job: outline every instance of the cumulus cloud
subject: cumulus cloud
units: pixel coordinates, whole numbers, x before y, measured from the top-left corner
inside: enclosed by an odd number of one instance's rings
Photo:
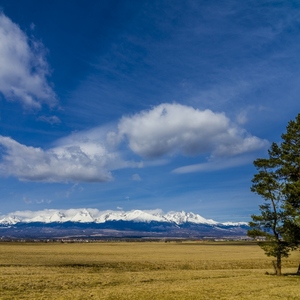
[[[45,48],[41,43],[28,37],[20,28],[0,11],[0,91],[7,100],[15,101],[19,101],[26,107],[38,109],[43,103],[52,106],[57,105],[57,99],[53,90],[46,79],[49,74],[49,68],[45,56]]]
[[[157,158],[166,155],[182,154],[185,155],[193,155],[210,154],[211,157],[232,156],[254,151],[265,147],[268,143],[267,141],[251,135],[241,128],[231,123],[224,113],[216,113],[209,110],[199,110],[188,106],[177,104],[161,104],[147,111],[143,111],[132,116],[122,118],[119,123],[117,132],[109,132],[108,139],[112,144],[117,143],[125,139],[128,143],[129,148],[135,153],[146,158]]]
[[[113,180],[110,172],[107,168],[116,157],[115,153],[108,153],[106,149],[99,144],[87,143],[79,145],[66,145],[46,150],[40,148],[36,148],[23,145],[8,137],[0,136],[0,145],[2,149],[2,161],[0,164],[0,171],[2,175],[10,175],[18,177],[20,180],[29,181],[60,182],[101,182]]]
[[[0,175],[5,176],[14,176],[24,181],[63,182],[102,182],[111,181],[113,177],[111,172],[118,169],[127,168],[139,168],[143,166],[142,162],[128,161],[123,159],[121,153],[111,146],[107,145],[106,136],[109,127],[104,126],[94,128],[90,130],[73,133],[56,141],[51,148],[45,149],[23,145],[11,138],[0,135]]]
[[[244,162],[229,159],[234,158],[265,147],[268,142],[251,135],[241,128],[234,124],[222,113],[216,113],[209,110],[203,111],[179,104],[161,104],[147,111],[143,111],[130,117],[123,117],[118,124],[117,129],[113,130],[111,124],[106,126],[94,128],[88,131],[75,132],[68,136],[57,141],[51,149],[44,149],[23,145],[9,137],[0,136],[0,154],[2,158],[0,162],[0,175],[14,176],[22,180],[33,181],[56,182],[103,182],[112,180],[111,171],[123,168],[137,168],[165,163],[168,155],[168,161],[177,154],[188,155],[205,155],[210,160],[204,164],[181,167],[172,172],[179,173],[212,170],[230,167]],[[127,150],[121,154],[117,149],[121,141],[128,143],[129,149],[142,157],[155,160],[143,162],[136,162],[132,160],[123,160],[122,155],[130,155]],[[131,179],[137,181],[142,180],[138,174],[134,174]]]

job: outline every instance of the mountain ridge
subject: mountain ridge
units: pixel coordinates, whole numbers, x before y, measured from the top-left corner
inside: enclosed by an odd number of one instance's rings
[[[63,223],[67,222],[82,223],[105,223],[109,221],[124,221],[143,222],[147,223],[154,222],[171,223],[181,225],[186,223],[214,225],[236,226],[247,225],[247,222],[217,222],[211,219],[207,219],[198,214],[191,212],[179,211],[170,211],[164,214],[161,210],[132,210],[128,211],[118,210],[107,210],[101,211],[97,209],[87,208],[80,208],[78,209],[69,209],[65,210],[53,209],[48,209],[37,211],[18,211],[0,216],[0,225],[5,226],[15,225],[19,223],[34,223],[38,222],[43,223]]]
[[[18,211],[0,216],[0,240],[31,239],[45,240],[52,239],[96,239],[137,238],[183,238],[187,239],[194,238],[245,238],[249,228],[247,223],[243,222],[217,222],[211,219],[206,219],[196,213],[181,211],[182,212],[171,211],[165,214],[160,210],[147,210],[115,211],[111,210],[101,211],[97,209],[82,208],[78,209],[69,209],[65,210],[49,209],[37,211]]]

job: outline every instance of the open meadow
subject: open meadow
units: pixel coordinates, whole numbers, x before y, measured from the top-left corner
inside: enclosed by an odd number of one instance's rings
[[[12,243],[0,243],[0,299],[132,299],[300,299],[300,276],[295,275],[300,259],[300,252],[296,251],[282,263],[284,276],[279,277],[273,276],[272,259],[265,256],[263,252],[257,245],[249,243],[193,242],[132,242],[66,243]]]

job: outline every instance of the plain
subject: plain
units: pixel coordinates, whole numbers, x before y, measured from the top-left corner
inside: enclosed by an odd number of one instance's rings
[[[0,299],[179,299],[300,299],[300,277],[295,275],[300,259],[300,254],[297,250],[287,259],[283,261],[283,270],[284,276],[273,276],[272,259],[265,256],[263,252],[256,244],[247,242],[177,242],[113,242],[79,243],[0,243]]]

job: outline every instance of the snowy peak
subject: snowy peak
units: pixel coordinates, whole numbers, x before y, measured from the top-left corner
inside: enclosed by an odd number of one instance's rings
[[[219,224],[215,221],[210,219],[206,219],[199,215],[191,212],[187,213],[183,211],[179,212],[170,212],[165,215],[165,217],[169,222],[173,222],[179,225],[180,225],[184,223],[189,223],[204,224],[208,224],[212,225]]]
[[[139,210],[135,210],[125,213],[124,215],[127,221],[135,221],[150,222],[152,221],[165,222],[165,220],[162,216],[153,214]]]
[[[146,222],[148,223],[154,221],[162,222],[166,222],[167,221],[163,216],[156,213],[152,213],[147,211],[137,210],[133,210],[128,212],[120,211],[109,211],[102,213],[99,217],[95,219],[95,222],[99,223],[103,223],[107,221],[129,221],[142,222]]]
[[[21,220],[14,216],[4,216],[4,217],[0,219],[0,224],[7,225],[7,226],[9,225],[13,225],[18,223],[22,221]]]
[[[65,215],[62,213],[58,211],[56,212],[49,218],[49,222],[63,222],[65,218]]]
[[[121,211],[100,211],[96,209],[87,209],[82,209],[56,210],[53,209],[38,211],[19,211],[0,216],[0,225],[5,226],[14,225],[18,223],[26,223],[37,222],[48,223],[61,222],[59,223],[68,222],[91,223],[104,223],[108,221],[121,221],[144,222],[148,223],[153,222],[175,223],[177,225],[181,225],[186,223],[205,224],[213,226],[217,225],[232,226],[236,226],[247,225],[247,223],[241,222],[235,223],[233,222],[219,223],[211,219],[206,219],[199,215],[191,212],[185,212],[183,211],[179,212],[171,211],[165,214],[160,210],[145,211],[141,210]]]
[[[72,222],[77,222],[86,223],[93,222],[96,220],[91,216],[90,212],[85,209],[84,209],[80,211],[69,220]]]

